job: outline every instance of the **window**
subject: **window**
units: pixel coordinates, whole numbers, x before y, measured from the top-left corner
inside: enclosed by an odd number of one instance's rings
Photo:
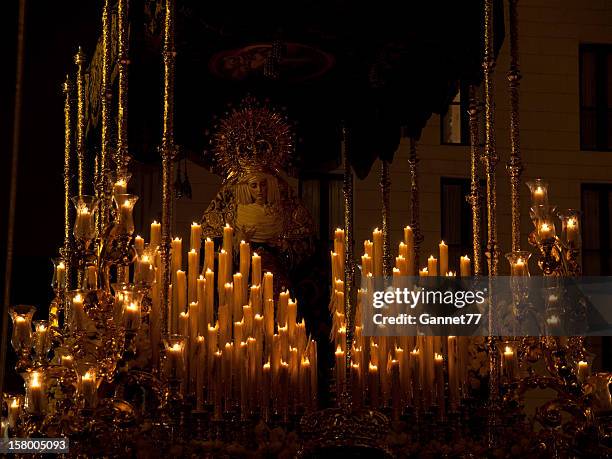
[[[472,218],[471,206],[465,198],[470,194],[470,179],[455,178],[441,177],[441,230],[442,238],[449,247],[449,270],[458,271],[459,257],[466,254],[473,259]],[[485,182],[481,181],[480,186],[481,208],[483,213],[481,217],[481,238],[483,274],[486,270],[486,259],[484,255],[486,248],[486,208],[484,196]]]
[[[580,45],[580,141],[582,150],[608,151],[612,150],[612,45],[589,45]]]
[[[305,206],[310,212],[315,224],[315,234],[318,238],[332,242],[333,234],[333,230],[338,227],[344,227],[344,215],[343,178],[343,174],[309,174],[300,178],[299,185],[299,196]]]
[[[583,184],[581,191],[582,229],[582,261],[583,275],[593,275],[608,276],[612,274],[612,184]],[[601,365],[604,370],[610,370],[612,366],[612,337],[602,337],[601,346]]]
[[[470,145],[469,122],[469,116],[468,112],[469,104],[469,88],[467,84],[458,83],[459,88],[455,97],[451,102],[446,113],[442,114],[440,118],[441,123],[441,144],[454,145]]]

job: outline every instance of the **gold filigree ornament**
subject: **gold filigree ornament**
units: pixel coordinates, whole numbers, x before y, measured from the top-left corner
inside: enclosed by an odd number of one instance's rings
[[[295,150],[293,129],[286,117],[280,112],[272,108],[266,103],[262,103],[252,96],[246,96],[237,108],[232,108],[228,114],[220,122],[211,140],[216,165],[217,173],[223,176],[225,182],[232,181],[243,175],[258,172],[277,174],[288,166],[290,158]]]

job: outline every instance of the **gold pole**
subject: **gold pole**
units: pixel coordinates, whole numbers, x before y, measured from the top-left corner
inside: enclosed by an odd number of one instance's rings
[[[18,168],[20,145],[23,72],[24,66],[24,51],[25,41],[24,37],[25,23],[26,0],[19,0],[17,38],[15,86],[15,96],[12,139],[11,168],[8,209],[7,214],[7,237],[4,280],[3,302],[1,315],[0,352],[0,392],[3,392],[5,371],[8,366],[6,360],[8,337],[9,306],[11,294],[13,259],[13,251],[17,190]]]
[[[66,271],[66,290],[72,290],[72,265],[73,257],[72,214],[73,214],[71,202],[72,193],[71,186],[71,159],[73,134],[72,129],[72,84],[68,75],[66,75],[66,79],[62,86],[62,89],[65,97],[64,102],[64,121],[65,125],[64,148],[64,169],[63,173],[64,185],[64,241],[62,253],[62,258],[64,262]],[[65,323],[68,323],[67,318],[68,311],[65,309]]]
[[[496,152],[495,136],[494,103],[494,85],[493,76],[495,64],[493,45],[493,5],[492,0],[485,0],[484,19],[485,26],[483,71],[485,106],[485,145],[483,159],[486,177],[486,200],[488,213],[487,217],[488,235],[487,252],[489,272],[489,276],[494,276],[498,274],[498,266],[499,252],[497,244],[496,199],[496,178],[495,171],[498,158]]]
[[[509,0],[510,51],[510,68],[507,75],[510,100],[510,142],[511,146],[510,155],[510,160],[507,166],[510,178],[511,195],[512,251],[520,251],[520,223],[520,182],[523,169],[520,147],[519,104],[519,88],[521,76],[519,68],[518,43],[518,17],[517,6],[518,0]]]
[[[85,143],[85,115],[84,111],[85,101],[84,72],[83,68],[85,61],[85,55],[80,46],[74,60],[77,67],[76,83],[77,93],[76,147],[78,162],[78,194],[83,196],[84,180]]]
[[[468,197],[468,201],[471,205],[473,234],[473,251],[474,275],[478,276],[482,274],[481,215],[480,182],[478,171],[478,160],[480,153],[479,143],[478,120],[479,108],[476,93],[476,89],[473,84],[469,86],[469,121],[471,152],[471,193]]]
[[[116,156],[115,160],[117,173],[117,177],[125,177],[129,161],[128,152],[128,71],[129,61],[128,57],[129,39],[127,28],[128,20],[128,5],[127,0],[119,0],[118,3],[118,106],[118,120],[117,143]]]
[[[345,316],[347,324],[346,335],[346,363],[347,375],[349,375],[351,366],[352,356],[352,345],[354,334],[354,326],[355,320],[353,306],[353,295],[354,277],[355,269],[353,252],[354,248],[353,225],[353,195],[354,191],[352,170],[348,158],[348,141],[347,128],[343,126],[343,155],[344,169],[343,186],[344,208],[345,246],[344,280],[345,292],[344,298]],[[344,400],[350,403],[350,398],[351,394],[350,387],[350,377],[347,381]]]
[[[170,331],[168,320],[169,305],[170,270],[171,256],[170,252],[171,240],[171,220],[173,189],[172,179],[173,163],[176,152],[174,141],[174,89],[175,67],[174,20],[174,0],[166,0],[165,11],[163,56],[164,68],[164,96],[163,119],[163,129],[161,150],[162,164],[162,239],[161,243],[162,281],[161,295],[162,313],[162,327],[165,333]]]
[[[410,146],[409,159],[408,159],[411,183],[411,195],[410,218],[410,225],[413,231],[414,239],[415,266],[418,271],[420,265],[420,245],[423,240],[420,229],[419,191],[418,176],[418,167],[419,159],[417,153],[417,142],[414,138],[410,138]]]
[[[382,201],[382,223],[383,245],[383,266],[384,276],[392,276],[393,260],[391,252],[390,231],[390,192],[391,184],[390,179],[389,164],[386,160],[381,160],[381,169],[380,182]]]
[[[497,432],[499,421],[499,384],[497,338],[493,334],[495,327],[494,320],[495,298],[492,285],[492,278],[498,274],[498,259],[496,209],[496,181],[495,170],[498,159],[496,153],[495,142],[494,109],[494,93],[493,76],[495,64],[493,33],[493,0],[484,0],[484,48],[483,71],[485,106],[485,146],[483,158],[487,184],[486,196],[488,213],[487,217],[488,235],[487,253],[489,272],[489,289],[488,336],[487,345],[489,365],[489,402],[488,425],[488,439],[489,447],[493,447],[498,443]]]
[[[102,73],[101,84],[102,88],[101,99],[101,145],[99,165],[99,180],[97,184],[98,199],[100,199],[99,210],[99,219],[98,234],[102,234],[110,219],[110,208],[111,204],[110,187],[110,179],[109,156],[111,149],[111,109],[112,93],[110,81],[110,77],[111,67],[110,63],[111,55],[111,30],[110,9],[109,0],[104,1],[102,20]]]

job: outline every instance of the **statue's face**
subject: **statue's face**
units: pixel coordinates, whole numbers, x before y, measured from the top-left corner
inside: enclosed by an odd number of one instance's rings
[[[248,182],[248,188],[252,198],[255,203],[261,205],[265,204],[267,200],[268,185],[266,176],[257,175],[250,178]]]

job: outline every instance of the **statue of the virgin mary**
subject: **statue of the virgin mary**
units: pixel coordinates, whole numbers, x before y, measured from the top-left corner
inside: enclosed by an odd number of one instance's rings
[[[294,146],[292,130],[284,116],[248,97],[221,122],[212,140],[217,171],[224,179],[223,186],[202,216],[203,237],[220,238],[223,233],[223,227],[228,224],[234,228],[237,241],[243,240],[251,244],[251,248],[261,256],[263,269],[275,273],[275,289],[291,286],[290,273],[313,253],[313,223],[310,214],[300,201],[292,188],[282,176]]]

